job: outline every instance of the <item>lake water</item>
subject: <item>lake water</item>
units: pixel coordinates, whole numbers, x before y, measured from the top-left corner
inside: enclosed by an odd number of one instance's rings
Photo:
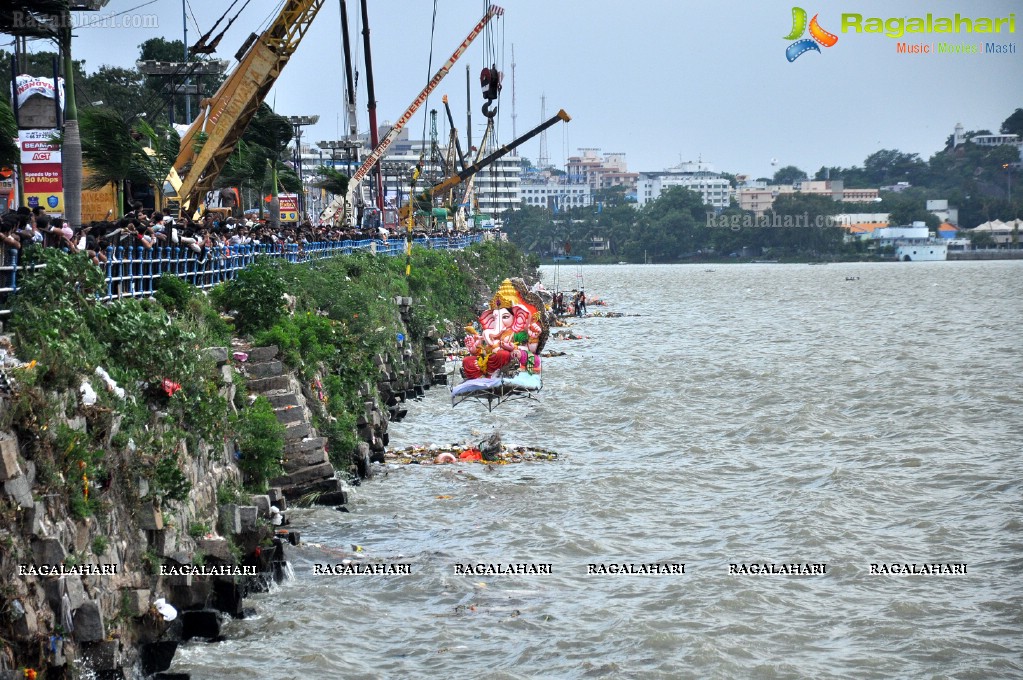
[[[1023,262],[943,262],[898,264],[621,266],[560,267],[561,288],[580,286],[611,304],[589,310],[625,312],[630,317],[575,319],[571,330],[585,339],[548,343],[568,355],[544,360],[545,385],[538,401],[504,404],[492,413],[470,402],[452,409],[444,388],[434,388],[391,428],[391,446],[478,441],[498,427],[506,443],[544,446],[560,452],[559,461],[487,468],[477,464],[399,467],[353,490],[350,515],[323,508],[290,513],[306,544],[290,550],[296,576],[273,593],[249,599],[256,616],[229,624],[225,643],[183,645],[172,667],[198,678],[578,678],[1023,677],[1023,397],[1020,352],[1023,317]],[[411,576],[322,576],[312,566],[349,556],[354,543],[369,560],[412,561]],[[468,576],[453,573],[456,562],[550,563],[552,575]],[[685,563],[684,575],[586,575],[588,563]],[[730,563],[825,563],[825,575],[729,575]],[[966,563],[966,574],[899,576],[870,574],[870,564]]]

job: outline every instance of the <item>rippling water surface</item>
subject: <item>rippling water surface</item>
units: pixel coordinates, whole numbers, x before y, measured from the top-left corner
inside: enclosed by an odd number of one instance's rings
[[[1023,677],[1023,424],[1019,352],[1023,313],[1023,262],[941,263],[896,264],[560,267],[561,287],[580,285],[611,304],[589,310],[629,313],[630,317],[578,319],[571,329],[586,339],[549,343],[567,356],[544,360],[545,385],[539,402],[505,404],[493,413],[468,402],[453,410],[442,387],[411,405],[408,420],[391,426],[391,445],[465,442],[500,428],[506,443],[549,447],[562,454],[558,462],[500,466],[405,466],[352,490],[351,515],[320,508],[291,513],[307,544],[290,551],[297,576],[274,593],[249,600],[257,616],[229,624],[227,642],[183,646],[173,666],[198,678],[555,677],[635,678],[706,677],[973,678]],[[313,563],[338,561],[354,542],[372,558],[413,560],[411,576],[316,577]],[[826,562],[824,577],[729,576],[728,564],[744,562]],[[684,576],[585,576],[587,562],[685,562]],[[868,575],[871,562],[968,562],[967,575],[901,577]],[[550,576],[455,576],[452,565],[467,561],[552,563]]]

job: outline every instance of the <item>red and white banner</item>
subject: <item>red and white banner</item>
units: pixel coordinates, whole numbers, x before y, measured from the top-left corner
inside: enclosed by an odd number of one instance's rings
[[[17,104],[19,109],[29,97],[39,94],[52,99],[56,96],[53,79],[20,74],[16,76],[16,88]],[[59,91],[60,107],[64,110],[65,99],[63,78],[58,78],[57,90]]]
[[[19,141],[21,149],[21,164],[46,163],[55,163],[60,164],[62,160],[60,145],[53,140],[58,136],[59,131],[55,129],[21,129],[19,133]]]

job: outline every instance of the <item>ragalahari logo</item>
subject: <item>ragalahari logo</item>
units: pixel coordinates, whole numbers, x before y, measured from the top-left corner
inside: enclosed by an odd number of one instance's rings
[[[838,37],[820,27],[818,20],[818,15],[815,14],[809,23],[809,31],[811,38],[800,38],[807,29],[807,14],[805,10],[799,7],[792,7],[792,31],[783,39],[796,41],[789,45],[785,53],[788,61],[792,62],[806,52],[812,50],[820,52],[819,44],[825,47],[832,47],[837,43]]]

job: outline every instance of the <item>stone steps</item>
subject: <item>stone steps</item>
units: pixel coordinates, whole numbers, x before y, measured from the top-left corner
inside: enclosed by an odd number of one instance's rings
[[[298,422],[306,422],[308,419],[305,409],[297,406],[289,406],[275,409],[275,414],[279,423],[286,425]]]
[[[260,394],[276,390],[287,390],[290,386],[290,381],[288,375],[277,375],[267,377],[251,379],[247,381],[248,392]]]
[[[295,499],[313,492],[329,493],[333,499],[341,488],[326,450],[327,439],[318,436],[311,423],[311,413],[301,393],[301,388],[281,361],[277,359],[278,349],[275,345],[248,349],[248,360],[243,368],[248,378],[247,384],[250,393],[261,394],[267,398],[273,407],[278,422],[285,426],[284,468],[285,474],[270,482],[272,486],[279,487],[284,498]]]
[[[318,449],[314,449],[292,455],[286,456],[284,464],[284,469],[286,473],[290,474],[304,467],[319,465],[323,463],[329,462],[328,454],[323,448]]]
[[[287,442],[285,446],[285,454],[289,455],[293,455],[318,448],[324,448],[326,444],[326,438],[314,436],[298,440]]]

